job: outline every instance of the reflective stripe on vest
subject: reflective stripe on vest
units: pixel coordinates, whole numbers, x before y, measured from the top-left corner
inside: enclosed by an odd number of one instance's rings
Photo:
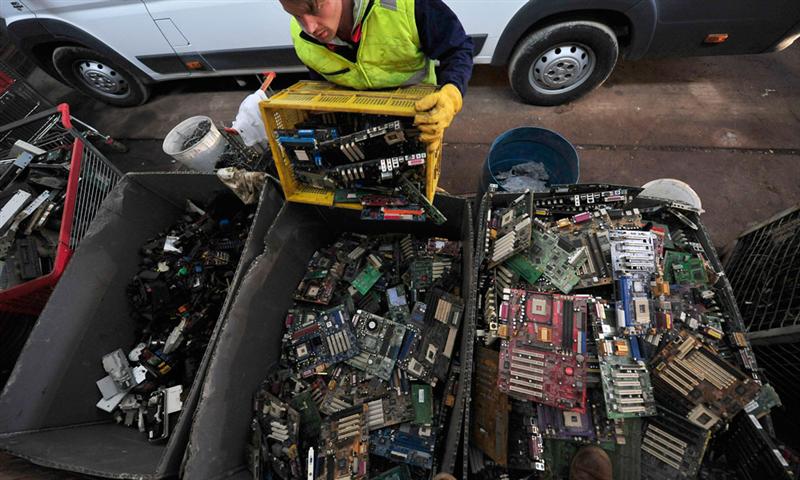
[[[308,67],[319,73],[329,81],[347,87],[361,90],[390,88],[423,83],[436,84],[436,79],[433,61],[428,59],[422,51],[415,19],[414,0],[369,0],[374,2],[370,10],[362,22],[362,34],[356,62],[352,62],[330,50],[324,46],[301,37],[302,29],[296,19],[292,19],[292,35],[297,55]]]

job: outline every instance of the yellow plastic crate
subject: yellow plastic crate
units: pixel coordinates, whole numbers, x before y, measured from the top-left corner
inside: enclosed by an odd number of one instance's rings
[[[362,209],[360,204],[334,203],[335,191],[316,188],[298,182],[295,177],[292,164],[277,141],[274,132],[278,129],[289,129],[308,117],[309,112],[343,112],[404,117],[412,117],[416,115],[415,106],[416,101],[435,91],[437,87],[430,85],[421,85],[387,91],[355,91],[343,88],[327,82],[302,81],[276,94],[260,104],[270,146],[286,199],[292,202],[355,209]],[[427,158],[425,194],[429,200],[433,201],[441,172],[441,158],[442,154],[441,149]]]

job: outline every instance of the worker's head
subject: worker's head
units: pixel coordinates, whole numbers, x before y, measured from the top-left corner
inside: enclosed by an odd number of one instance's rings
[[[284,10],[295,17],[302,27],[304,31],[318,40],[326,43],[331,41],[335,38],[342,18],[343,8],[343,0],[280,0]]]

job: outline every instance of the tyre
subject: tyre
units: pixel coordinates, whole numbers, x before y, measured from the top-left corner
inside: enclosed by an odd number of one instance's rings
[[[52,60],[55,68],[64,80],[74,88],[89,96],[101,101],[115,106],[128,107],[140,105],[146,102],[150,94],[150,88],[135,75],[128,70],[106,56],[87,48],[67,46],[55,49]]]
[[[512,56],[509,68],[509,76],[512,89],[527,103],[545,106],[559,105],[579,98],[603,83],[614,69],[618,58],[619,48],[616,36],[608,26],[600,23],[588,21],[573,21],[548,26],[529,35],[520,42]]]

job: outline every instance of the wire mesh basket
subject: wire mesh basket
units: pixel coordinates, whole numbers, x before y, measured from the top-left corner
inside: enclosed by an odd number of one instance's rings
[[[800,426],[800,411],[791,406],[800,402],[800,204],[748,230],[738,237],[725,269],[731,284],[746,327],[748,340],[752,344],[759,367],[764,370],[764,375],[788,408],[773,411],[775,428],[780,438],[791,444],[796,448],[800,448],[796,433]]]
[[[122,173],[105,158],[87,138],[98,133],[92,127],[70,116],[68,105],[62,104],[56,108],[43,111],[0,128],[0,158],[7,158],[15,141],[21,140],[47,151],[70,149],[70,165],[57,248],[54,264],[50,273],[0,292],[0,312],[33,315],[40,313],[73,253],[86,233],[102,202],[122,177]]]
[[[14,68],[4,62],[0,61],[0,126],[17,120],[26,118],[35,113],[52,107],[53,105],[33,88]]]
[[[780,328],[795,327],[800,325],[800,287],[797,282],[800,277],[800,206],[787,211],[744,233],[738,238],[726,268],[748,331],[762,331]]]

